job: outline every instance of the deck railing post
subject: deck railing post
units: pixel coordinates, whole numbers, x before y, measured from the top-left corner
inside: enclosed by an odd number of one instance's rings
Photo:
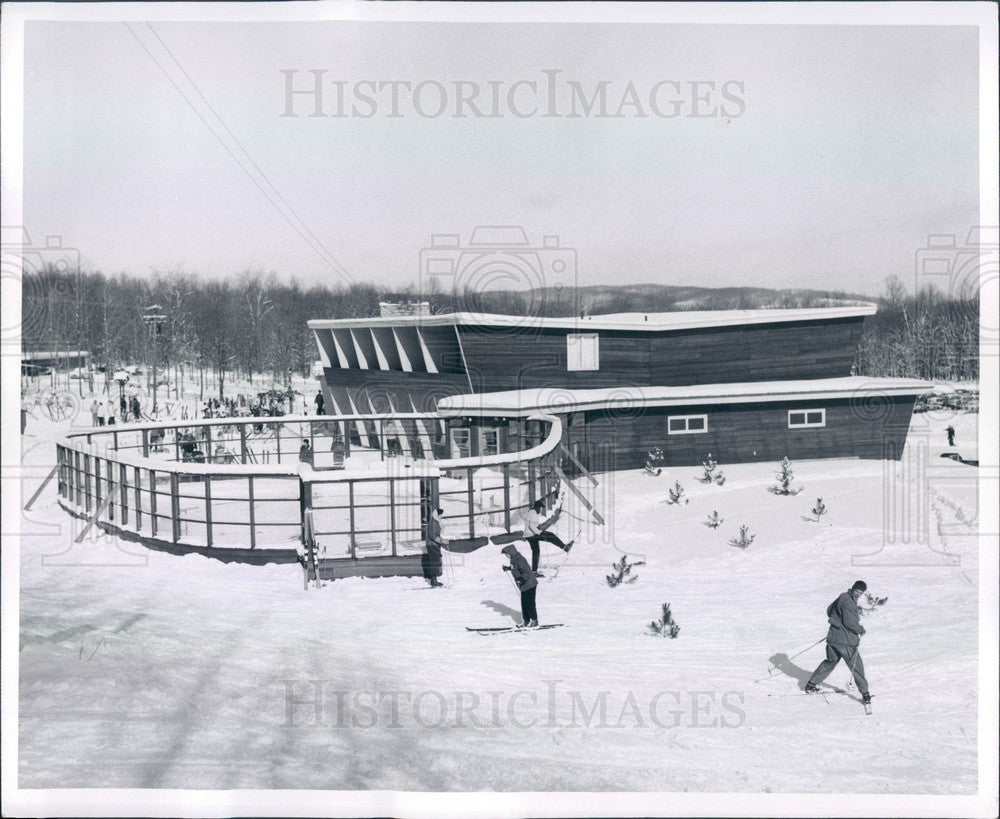
[[[389,500],[390,522],[390,530],[391,552],[392,556],[396,557],[396,515],[395,492],[395,481],[390,476],[389,481]]]
[[[151,469],[149,473],[150,503],[151,527],[151,537],[157,537],[158,531],[157,499],[156,482],[156,471]]]
[[[149,458],[149,433],[148,429],[141,429],[141,442],[142,452],[143,458]]]
[[[511,529],[510,496],[510,470],[508,462],[502,465],[503,482],[504,526],[508,533]]]
[[[281,424],[275,424],[276,448],[277,463],[281,463],[281,439],[280,435],[281,431]]]
[[[470,466],[467,471],[467,498],[469,526],[469,538],[473,539],[475,536],[474,495],[473,470]]]
[[[248,476],[248,497],[249,515],[250,537],[250,548],[255,550],[256,544],[255,519],[255,506],[253,482],[253,475]]]
[[[246,424],[240,424],[239,427],[240,440],[241,456],[241,461],[243,464],[247,464],[247,433]]]
[[[107,514],[109,521],[114,521],[115,513],[113,472],[113,463],[111,459],[106,460],[106,476],[108,504]]]
[[[173,471],[170,475],[171,511],[172,533],[173,542],[176,543],[180,541],[181,530],[180,511],[179,484],[178,474]]]
[[[528,483],[529,505],[533,505],[537,499],[536,488],[536,467],[534,461],[529,461],[527,465],[528,469]]]
[[[205,512],[206,538],[207,546],[211,547],[213,543],[212,508],[211,489],[211,475],[204,475]]]
[[[303,547],[307,549],[310,536],[307,526],[308,513],[312,511],[312,484],[299,478],[300,519],[301,527],[301,535]]]
[[[141,473],[140,469],[137,465],[134,469],[134,479],[135,483],[134,488],[135,514],[135,526],[136,532],[140,532],[141,526]]]
[[[127,474],[127,467],[123,464],[119,464],[120,496],[120,515],[121,519],[120,523],[124,526],[128,524],[128,497]]]
[[[84,455],[84,465],[86,478],[85,501],[85,511],[89,513],[91,509],[92,498],[93,494],[92,489],[92,471],[91,462],[94,458],[89,455]]]
[[[75,477],[74,481],[75,487],[75,492],[74,496],[75,502],[75,506],[79,509],[82,504],[85,480],[85,476],[81,475],[81,470],[83,457],[80,452],[74,451],[73,455],[74,461],[74,469]]]
[[[356,559],[355,526],[355,504],[354,481],[348,481],[349,495],[349,537],[351,556],[352,560]]]

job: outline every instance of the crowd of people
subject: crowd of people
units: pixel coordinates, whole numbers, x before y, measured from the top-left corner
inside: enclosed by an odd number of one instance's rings
[[[91,417],[93,426],[114,425],[118,419],[123,423],[142,420],[142,407],[137,395],[127,396],[123,394],[116,400],[110,397],[104,397],[98,396],[93,399],[90,408]]]

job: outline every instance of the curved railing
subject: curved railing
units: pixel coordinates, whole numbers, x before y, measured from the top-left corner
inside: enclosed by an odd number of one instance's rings
[[[305,544],[315,543],[317,559],[362,559],[423,554],[430,510],[443,508],[444,537],[459,545],[519,530],[521,513],[538,498],[552,506],[559,489],[556,452],[563,430],[557,416],[533,416],[522,434],[506,439],[518,447],[505,452],[460,458],[433,457],[445,454],[444,420],[429,414],[382,415],[298,416],[188,420],[101,427],[71,433],[57,443],[59,503],[68,511],[112,532],[176,551],[200,551],[225,558],[260,562],[301,560]]]

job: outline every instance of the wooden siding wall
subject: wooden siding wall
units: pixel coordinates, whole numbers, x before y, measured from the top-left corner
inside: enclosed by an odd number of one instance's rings
[[[584,431],[575,426],[572,441],[593,461],[599,459],[603,465],[594,468],[641,468],[649,450],[657,446],[663,449],[666,466],[700,465],[710,452],[719,464],[745,462],[777,462],[786,456],[794,460],[833,457],[855,457],[869,459],[899,459],[912,415],[915,397],[890,397],[860,406],[851,400],[782,402],[735,405],[711,405],[647,409],[639,415],[622,416],[603,412],[587,412]],[[667,433],[667,416],[698,414],[708,415],[708,431],[704,433],[673,435]],[[826,427],[788,429],[787,412],[798,408],[826,408]],[[612,465],[607,464],[607,455],[596,456],[602,447],[612,453]]]
[[[466,326],[459,327],[461,342],[475,392],[551,386],[587,389],[616,386],[659,386],[843,377],[850,375],[864,317],[842,319],[649,333],[600,331],[600,370],[569,373],[566,368],[566,335],[574,331]],[[580,332],[593,332],[581,321]]]

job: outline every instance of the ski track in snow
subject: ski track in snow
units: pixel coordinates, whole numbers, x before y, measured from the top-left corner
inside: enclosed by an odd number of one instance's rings
[[[25,515],[21,546],[20,787],[299,788],[442,790],[606,790],[973,793],[976,785],[977,590],[975,468],[939,458],[945,425],[954,423],[963,457],[975,458],[976,415],[951,417],[914,416],[913,429],[928,431],[934,470],[924,509],[932,510],[929,543],[883,545],[883,463],[872,461],[804,461],[793,464],[801,494],[783,498],[767,492],[777,464],[719,465],[728,478],[724,487],[699,484],[699,467],[671,468],[656,478],[637,470],[601,477],[601,488],[579,484],[609,518],[607,527],[585,526],[570,556],[543,544],[538,606],[542,622],[564,622],[568,628],[485,638],[464,628],[512,624],[519,610],[498,546],[445,557],[445,588],[429,591],[418,578],[351,579],[304,591],[298,566],[249,567],[154,552],[105,536],[66,549],[76,524],[57,506],[53,482]],[[802,683],[823,656],[823,643],[791,660],[783,660],[826,634],[825,606],[859,576],[888,603],[866,616],[862,654],[874,697],[874,715],[866,717],[843,664],[827,680],[845,692],[800,697]],[[51,442],[68,427],[30,420],[25,463],[43,467],[55,458]],[[644,562],[636,583],[610,589],[603,579],[622,552]],[[677,640],[649,636],[646,626],[668,601],[681,630]],[[745,552],[727,545],[743,522],[757,538]],[[663,500],[676,479],[683,485],[690,503],[670,506]],[[581,525],[568,514],[555,530],[568,540]],[[818,496],[830,510],[817,523],[809,513]],[[715,531],[702,523],[713,509],[726,521]],[[648,705],[659,694],[659,721],[653,724]],[[37,476],[24,481],[25,500],[38,484]],[[398,692],[398,715],[393,720],[390,692]],[[567,512],[585,518],[585,511],[567,501]],[[407,703],[422,697],[418,720]],[[316,681],[323,696],[316,721]]]

